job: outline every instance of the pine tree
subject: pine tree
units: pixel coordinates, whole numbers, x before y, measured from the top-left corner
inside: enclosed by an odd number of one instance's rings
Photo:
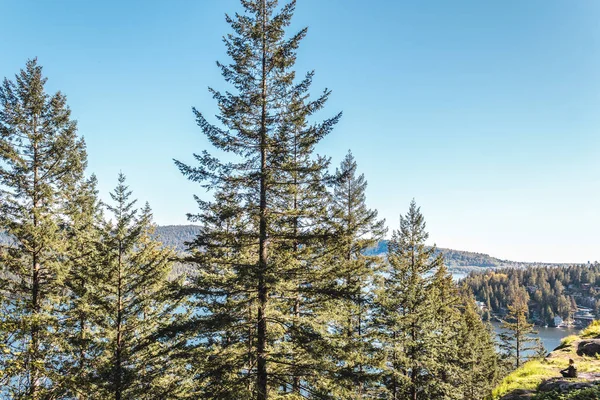
[[[200,223],[200,231],[197,238],[190,244],[191,254],[186,260],[199,267],[196,273],[188,277],[188,283],[183,291],[187,301],[184,308],[192,311],[189,322],[173,328],[173,334],[188,337],[189,345],[185,350],[188,355],[188,362],[195,367],[191,372],[196,385],[189,394],[190,398],[219,398],[224,399],[251,398],[256,391],[256,383],[250,371],[256,367],[256,327],[254,323],[257,313],[257,300],[255,292],[255,273],[252,269],[256,262],[257,246],[253,233],[257,226],[256,221],[243,216],[240,210],[240,197],[233,192],[216,192],[214,202],[206,202],[197,198],[203,213],[189,217],[191,221]]]
[[[51,96],[44,91],[46,79],[42,74],[42,68],[35,59],[29,61],[12,82],[6,78],[0,88],[0,231],[7,233],[12,242],[3,253],[0,262],[6,271],[1,285],[7,294],[0,319],[5,327],[2,339],[4,351],[0,356],[4,377],[0,395],[11,398],[41,399],[55,394],[63,384],[59,368],[69,356],[65,351],[64,336],[56,334],[60,329],[58,317],[60,305],[64,298],[63,281],[69,269],[63,261],[66,244],[66,237],[59,214],[65,202],[67,189],[81,179],[86,163],[85,144],[77,135],[76,123],[71,118],[65,96],[59,92]]]
[[[466,400],[478,400],[488,398],[498,381],[500,373],[499,368],[499,360],[494,339],[494,334],[490,325],[482,322],[477,312],[474,298],[467,288],[463,287],[461,302],[462,315],[460,327],[458,332],[460,348],[459,357],[459,368],[457,372],[460,379],[459,389],[460,398]]]
[[[483,320],[487,322],[489,322],[491,319],[491,314],[492,310],[490,298],[489,293],[488,293],[486,297],[486,309]]]
[[[11,342],[10,331],[10,322],[6,316],[9,316],[11,311],[7,299],[10,294],[6,290],[6,283],[10,276],[4,262],[5,255],[9,248],[9,243],[0,243],[0,388],[7,388],[0,390],[0,395],[5,395],[8,389],[9,380],[12,372],[10,368],[10,359],[5,355],[10,354],[10,346]]]
[[[102,248],[103,268],[98,290],[98,298],[105,317],[98,324],[98,337],[103,346],[95,378],[99,389],[93,398],[136,399],[177,398],[185,391],[184,377],[177,360],[170,359],[172,344],[160,339],[160,333],[174,322],[178,315],[175,311],[177,304],[171,301],[173,294],[167,278],[170,272],[174,255],[171,250],[162,248],[159,242],[152,238],[153,230],[151,209],[146,205],[138,217],[138,210],[134,208],[136,201],[130,200],[131,192],[125,184],[125,176],[120,173],[117,186],[111,196],[114,204],[107,207],[115,220],[107,222],[103,229]]]
[[[525,358],[525,352],[537,349],[530,343],[535,343],[536,339],[529,335],[538,333],[533,329],[533,325],[527,321],[527,317],[528,309],[527,304],[522,297],[517,297],[515,301],[507,307],[509,311],[505,319],[500,326],[503,331],[499,334],[500,342],[499,346],[505,352],[505,356],[509,359],[515,368],[519,368]]]
[[[535,342],[534,349],[533,347],[534,353],[532,357],[529,358],[545,359],[548,353],[548,352],[543,344],[543,343],[539,337],[535,337]]]
[[[460,389],[462,385],[461,378],[463,372],[461,362],[461,354],[463,350],[462,338],[459,333],[464,320],[462,310],[463,304],[457,287],[443,262],[433,274],[431,282],[431,291],[433,314],[432,322],[434,334],[431,339],[428,371],[434,378],[431,382],[429,394],[430,398],[443,399],[461,399]]]
[[[385,272],[385,279],[382,286],[377,289],[377,321],[380,332],[380,342],[387,355],[382,377],[388,398],[395,400],[402,399],[424,399],[447,398],[449,377],[441,373],[450,363],[455,355],[454,351],[447,355],[443,354],[457,344],[454,336],[447,337],[448,332],[442,324],[449,323],[451,327],[456,321],[456,311],[452,306],[455,301],[452,285],[440,255],[435,256],[435,248],[424,245],[428,237],[423,216],[413,199],[410,206],[408,213],[400,218],[400,229],[394,232],[388,244],[388,258],[389,266]]]
[[[339,344],[338,362],[341,366],[338,370],[335,378],[337,384],[345,389],[345,398],[364,398],[373,389],[374,383],[368,381],[374,378],[372,365],[376,364],[373,344],[372,309],[372,291],[380,258],[364,254],[368,249],[376,245],[383,237],[386,231],[385,220],[377,220],[377,211],[367,209],[365,192],[367,184],[363,174],[357,176],[357,163],[349,151],[337,171],[333,185],[333,195],[330,210],[330,221],[338,234],[333,242],[328,243],[333,256],[331,261],[340,279],[339,293],[332,305],[336,310],[332,313],[335,330],[333,339]]]
[[[176,161],[182,173],[213,192],[216,202],[199,201],[200,213],[191,219],[201,223],[201,232],[192,245],[193,255],[189,260],[199,266],[200,271],[191,294],[196,309],[203,311],[187,327],[198,347],[191,353],[205,356],[209,363],[196,362],[204,367],[196,379],[204,385],[198,389],[204,398],[248,398],[267,399],[272,394],[292,392],[296,399],[304,393],[320,393],[318,360],[324,353],[323,324],[317,323],[325,285],[319,259],[323,252],[318,243],[327,236],[322,225],[324,184],[327,160],[311,157],[314,145],[332,129],[341,115],[311,125],[306,121],[323,107],[330,94],[328,90],[312,101],[308,95],[313,72],[297,83],[293,69],[299,44],[306,34],[306,28],[286,39],[285,28],[289,26],[295,6],[295,0],[278,9],[276,0],[243,0],[245,13],[226,18],[234,32],[225,38],[228,55],[234,60],[231,65],[218,64],[226,81],[234,86],[236,93],[211,91],[219,104],[222,129],[209,123],[200,112],[194,110],[199,126],[217,149],[238,157],[237,161],[223,163],[206,152],[195,156],[200,165],[195,168]]]
[[[61,367],[63,376],[68,377],[69,381],[65,389],[68,396],[79,399],[87,399],[96,390],[92,379],[95,373],[94,365],[100,355],[101,346],[97,342],[97,328],[103,314],[98,286],[102,271],[102,231],[103,215],[96,187],[98,183],[94,175],[88,180],[74,185],[69,191],[69,196],[64,214],[67,239],[66,257],[69,270],[65,280],[67,291],[66,309],[62,310],[63,320],[61,329],[70,347],[71,357]]]

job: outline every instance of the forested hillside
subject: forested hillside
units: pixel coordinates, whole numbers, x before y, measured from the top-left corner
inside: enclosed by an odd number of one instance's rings
[[[167,225],[165,226],[157,226],[155,234],[157,239],[164,245],[172,248],[179,253],[185,252],[187,249],[186,243],[193,241],[197,236],[200,231],[200,227],[195,225]]]
[[[472,273],[464,281],[472,290],[478,300],[483,301],[493,313],[503,313],[516,298],[522,297],[527,301],[530,318],[543,324],[553,324],[553,317],[558,316],[565,320],[572,320],[578,307],[591,308],[594,315],[600,317],[600,263],[563,267],[546,267],[521,269],[505,268],[484,273]]]
[[[491,268],[513,267],[518,268],[549,266],[567,266],[571,264],[532,262],[525,262],[506,260],[501,259],[482,253],[473,252],[444,248],[436,248],[435,255],[441,254],[447,267],[453,269],[460,269],[464,267]],[[176,251],[181,253],[186,251],[187,247],[184,243],[193,241],[200,231],[199,225],[163,225],[156,227],[155,237],[164,245],[172,248]],[[364,251],[364,255],[384,256],[388,250],[388,240],[382,240],[377,242],[375,246],[369,248]],[[0,243],[4,243],[8,241],[6,234],[0,234]]]
[[[559,265],[564,264],[539,263],[504,260],[485,254],[444,248],[436,248],[435,255],[441,254],[443,256],[445,265],[452,269],[457,269],[463,267],[495,268],[506,267],[514,267],[518,268]],[[186,250],[185,242],[193,241],[201,228],[196,225],[168,225],[166,226],[158,226],[156,230],[157,239],[167,246],[171,246],[178,251],[182,252]],[[364,252],[365,255],[374,255],[378,256],[385,255],[388,250],[388,240],[380,240],[372,247],[367,248]]]
[[[448,267],[480,267],[484,268],[491,267],[498,267],[509,264],[514,265],[522,263],[502,260],[490,256],[486,254],[464,251],[442,248],[436,248],[436,254],[443,254],[445,262]],[[367,250],[367,254],[378,255],[385,254],[387,251],[387,241],[381,241],[374,247]]]

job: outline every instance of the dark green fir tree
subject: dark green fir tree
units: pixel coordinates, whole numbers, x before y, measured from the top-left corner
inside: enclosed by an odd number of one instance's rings
[[[100,306],[102,294],[98,291],[103,268],[102,257],[102,235],[103,215],[96,188],[97,184],[95,176],[77,184],[69,190],[68,199],[64,213],[64,223],[67,239],[66,259],[69,268],[65,280],[66,296],[67,300],[61,313],[63,317],[61,328],[62,333],[66,338],[72,356],[61,365],[62,375],[68,378],[64,391],[69,398],[82,399],[90,398],[96,389],[93,384],[96,362],[101,353],[101,347],[98,342],[96,334],[99,322],[102,318],[103,310]]]
[[[500,378],[500,364],[499,355],[496,351],[496,345],[493,331],[490,325],[483,323],[477,310],[475,300],[467,287],[463,287],[461,291],[462,295],[461,302],[462,317],[458,332],[459,344],[459,367],[456,371],[459,382],[457,386],[460,390],[458,399],[471,400],[487,399]]]
[[[330,221],[334,226],[333,230],[338,233],[334,241],[329,242],[331,258],[330,262],[334,266],[340,283],[338,288],[339,292],[331,303],[330,328],[334,330],[332,340],[338,345],[336,355],[337,365],[335,377],[336,383],[341,389],[340,397],[351,399],[360,399],[374,396],[378,386],[373,367],[378,364],[374,343],[374,329],[372,322],[372,289],[375,285],[376,273],[381,263],[380,257],[365,255],[368,249],[377,245],[386,232],[385,221],[377,218],[377,211],[368,208],[366,204],[366,193],[367,183],[363,174],[358,175],[356,161],[349,151],[336,172],[330,210]]]
[[[68,189],[82,179],[86,161],[85,144],[78,136],[76,123],[71,117],[65,96],[59,92],[52,95],[45,92],[46,79],[42,74],[42,68],[35,59],[27,62],[26,67],[17,74],[14,81],[5,79],[0,89],[0,231],[8,235],[10,243],[1,253],[0,265],[4,269],[0,286],[5,294],[0,323],[5,329],[1,336],[3,350],[0,354],[0,397],[36,399],[54,398],[64,385],[65,378],[59,370],[69,357],[64,336],[56,333],[61,330],[59,317],[61,305],[65,303],[64,281],[68,273],[68,266],[65,262],[68,236],[60,214],[68,197]]]
[[[226,81],[235,89],[231,92],[211,91],[219,106],[219,126],[209,123],[201,113],[194,110],[199,126],[216,149],[229,154],[229,162],[223,162],[206,152],[196,156],[198,167],[175,162],[183,174],[212,192],[215,201],[198,200],[200,212],[191,219],[201,224],[201,232],[190,248],[193,254],[188,260],[198,266],[198,275],[187,289],[195,318],[183,327],[190,336],[190,343],[197,345],[188,352],[195,355],[197,396],[208,399],[254,398],[260,400],[284,395],[291,399],[312,396],[328,396],[320,380],[324,345],[323,324],[318,322],[324,289],[321,258],[326,234],[324,223],[324,182],[327,160],[312,156],[314,145],[332,130],[340,115],[319,123],[308,123],[315,113],[323,108],[329,96],[329,90],[312,100],[308,95],[313,73],[297,81],[294,68],[297,48],[306,34],[306,28],[290,36],[285,36],[295,8],[295,0],[279,8],[277,0],[243,0],[244,13],[226,17],[234,32],[224,37],[228,55],[233,59],[231,64],[218,64]]]
[[[524,296],[518,296],[508,307],[508,313],[500,326],[502,331],[499,335],[500,341],[499,345],[509,363],[515,368],[519,368],[527,357],[525,353],[537,350],[539,346],[536,347],[536,338],[531,335],[537,334],[532,323],[527,322],[528,307]]]
[[[457,377],[455,373],[458,347],[456,332],[452,332],[460,323],[456,290],[440,256],[435,256],[435,247],[425,246],[428,237],[423,216],[413,199],[407,214],[400,217],[400,229],[394,232],[388,244],[388,267],[384,272],[384,283],[377,289],[376,310],[380,344],[386,356],[382,371],[382,382],[385,388],[387,398],[395,400],[404,399],[444,399],[455,398]]]
[[[464,372],[461,365],[462,339],[459,334],[460,328],[463,323],[462,304],[458,288],[454,282],[452,276],[443,262],[433,274],[431,284],[431,291],[433,314],[432,324],[434,332],[431,336],[429,348],[430,355],[428,371],[434,377],[431,382],[429,395],[431,399],[462,399],[458,389],[461,387],[461,377]]]
[[[103,317],[99,322],[97,336],[103,347],[97,365],[97,373],[94,379],[98,389],[92,398],[137,399],[169,399],[180,398],[186,391],[186,375],[181,364],[172,355],[177,342],[162,340],[162,332],[177,321],[181,314],[176,311],[177,303],[173,301],[173,293],[168,278],[172,265],[173,251],[163,248],[153,235],[152,215],[148,204],[140,212],[135,207],[136,200],[130,200],[131,192],[125,184],[125,176],[120,173],[117,186],[111,195],[114,204],[107,206],[113,218],[103,227],[102,250],[103,265],[97,294]]]

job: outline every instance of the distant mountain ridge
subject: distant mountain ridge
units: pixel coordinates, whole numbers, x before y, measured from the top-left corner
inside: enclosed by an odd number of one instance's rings
[[[183,252],[187,250],[185,243],[193,241],[199,233],[200,229],[197,225],[166,225],[164,226],[157,226],[155,232],[157,239],[161,241],[166,246],[173,248],[178,252]]]
[[[538,266],[548,266],[567,265],[569,264],[553,263],[519,262],[515,261],[505,260],[493,257],[487,254],[443,248],[438,248],[437,252],[443,254],[445,262],[448,268],[455,270],[477,268],[521,267]],[[168,225],[164,226],[158,226],[156,230],[156,237],[165,245],[173,248],[179,252],[184,252],[186,249],[185,243],[194,240],[198,233],[200,228],[194,225]],[[383,255],[387,253],[387,246],[388,240],[380,241],[377,246],[367,251],[368,255]]]
[[[437,248],[437,252],[443,254],[446,266],[451,269],[467,271],[471,269],[488,268],[513,267],[552,266],[570,265],[571,264],[559,263],[525,262],[520,262],[500,259],[487,254],[443,248]],[[173,248],[178,252],[186,252],[186,247],[185,243],[193,241],[199,233],[200,229],[197,225],[167,225],[156,227],[156,238],[166,246]],[[385,255],[387,252],[387,246],[388,240],[380,241],[377,246],[367,251],[368,255]],[[0,233],[0,244],[9,244],[9,238],[4,234]]]

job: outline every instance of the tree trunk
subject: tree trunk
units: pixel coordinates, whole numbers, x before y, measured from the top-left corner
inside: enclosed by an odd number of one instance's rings
[[[259,218],[259,273],[258,286],[257,341],[257,400],[268,400],[268,379],[266,355],[267,326],[265,313],[267,304],[267,294],[268,292],[265,280],[267,271],[268,262],[267,241],[267,223],[266,219],[267,203],[267,198],[266,194],[267,188],[267,106],[267,88],[266,83],[267,73],[266,58],[267,54],[266,41],[266,0],[262,1],[262,41],[263,45],[262,52],[262,91],[261,136],[260,140],[261,156],[260,193]]]
[[[31,347],[30,351],[31,355],[29,368],[30,370],[29,395],[32,400],[37,400],[37,394],[39,375],[36,364],[36,362],[39,356],[39,329],[37,320],[32,323],[31,332]],[[32,288],[32,311],[33,315],[39,314],[39,301],[40,279],[40,265],[37,260],[37,254],[34,254],[33,259]]]
[[[31,343],[29,365],[30,374],[29,379],[29,395],[32,400],[36,400],[38,395],[37,393],[39,376],[36,364],[39,354],[39,329],[36,317],[31,326]],[[40,270],[39,255],[40,247],[34,242],[32,258],[32,292],[31,305],[33,317],[39,315],[40,293]],[[38,147],[36,142],[33,145],[34,150],[33,155],[33,168],[34,172],[33,181],[33,220],[34,230],[38,225],[38,218],[37,214],[38,204]],[[37,136],[35,127],[37,123],[37,117],[34,124],[34,136]]]
[[[121,274],[122,254],[122,244],[119,243],[118,267],[117,298],[117,330],[116,343],[115,366],[115,400],[121,400],[122,396],[122,338],[122,289],[122,278]]]
[[[300,317],[300,284],[298,281],[298,293],[296,293],[294,304],[294,328],[297,329],[297,325]],[[298,247],[298,224],[299,226],[298,213],[296,214],[293,220],[293,238],[294,236],[293,251],[294,255],[297,259]],[[298,207],[298,182],[297,171],[294,171],[293,176],[294,191],[293,210],[297,213]],[[293,393],[300,393],[300,378],[294,370],[292,388]],[[298,156],[297,152],[298,148],[297,137],[297,130],[294,139],[294,167],[298,168]],[[296,367],[295,361],[293,366]]]

